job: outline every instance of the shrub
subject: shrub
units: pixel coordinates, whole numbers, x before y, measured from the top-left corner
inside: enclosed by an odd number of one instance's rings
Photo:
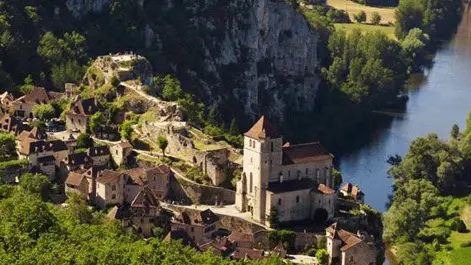
[[[465,233],[467,230],[467,228],[464,222],[459,218],[454,218],[450,226],[450,229],[454,231],[456,231],[460,233]]]
[[[462,248],[467,247],[471,247],[471,241],[466,241],[468,242],[464,242],[460,244],[460,247],[464,247]]]
[[[360,11],[359,13],[354,16],[354,19],[359,23],[365,22],[367,20],[367,16],[365,12],[366,11]]]
[[[375,25],[381,24],[380,23],[382,18],[380,14],[377,12],[373,12],[371,18],[371,23]]]

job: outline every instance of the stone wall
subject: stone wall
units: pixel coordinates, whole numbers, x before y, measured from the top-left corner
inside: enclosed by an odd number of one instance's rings
[[[172,175],[170,183],[170,188],[169,199],[187,204],[193,203],[211,205],[218,205],[222,204],[226,205],[235,203],[235,191],[223,188],[205,185],[192,182],[186,180]]]
[[[157,139],[158,136],[165,136],[168,141],[168,145],[166,152],[177,155],[184,158],[188,162],[193,164],[201,169],[203,173],[207,175],[212,181],[213,185],[217,186],[225,181],[225,176],[224,169],[228,164],[229,151],[225,148],[214,150],[203,151],[196,149],[192,139],[189,138],[189,132],[190,126],[185,122],[161,122],[159,123],[143,123],[141,127],[142,132],[151,139]]]

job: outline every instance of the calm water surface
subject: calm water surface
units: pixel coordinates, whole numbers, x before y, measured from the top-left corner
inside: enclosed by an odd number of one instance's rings
[[[391,188],[392,180],[386,177],[389,166],[386,162],[388,156],[393,154],[406,155],[411,140],[435,131],[442,139],[446,139],[454,122],[464,129],[465,119],[471,108],[471,12],[469,8],[465,12],[463,19],[453,40],[445,45],[437,52],[434,64],[423,76],[412,77],[410,82],[409,97],[405,113],[396,115],[389,127],[377,131],[371,141],[365,146],[340,158],[339,165],[345,181],[356,183],[362,188],[366,195],[366,202],[380,211],[385,211]]]

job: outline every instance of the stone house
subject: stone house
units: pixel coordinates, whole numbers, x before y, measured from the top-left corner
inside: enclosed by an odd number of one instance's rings
[[[376,265],[376,249],[372,238],[364,232],[352,233],[339,227],[338,223],[334,223],[326,229],[327,245],[327,250],[330,258],[329,262],[330,264],[349,265]]]
[[[171,231],[180,230],[184,230],[197,245],[201,245],[207,242],[211,237],[214,232],[218,230],[220,218],[209,209],[205,210],[197,213],[198,214],[191,215],[186,212],[182,212],[173,218],[171,226]]]
[[[110,153],[112,158],[114,162],[117,166],[120,166],[127,163],[127,159],[128,157],[131,153],[133,149],[133,147],[129,141],[121,141],[121,142],[110,147]]]
[[[65,191],[68,193],[76,193],[81,195],[88,200],[94,201],[96,194],[96,180],[99,170],[99,168],[93,166],[87,169],[78,169],[69,173],[65,182]]]
[[[251,248],[254,244],[254,235],[251,233],[244,233],[236,231],[232,231],[230,235],[227,238],[230,243],[235,247],[246,248]]]
[[[155,228],[156,218],[158,218],[160,209],[160,204],[153,194],[148,188],[144,188],[137,194],[130,204],[126,203],[112,208],[108,215],[109,218],[120,221],[123,227],[127,230],[133,231],[145,237],[149,237],[153,236],[153,228]]]
[[[11,102],[12,113],[13,112],[15,116],[26,118],[33,118],[33,106],[38,105],[47,104],[54,100],[60,99],[64,94],[52,91],[48,91],[44,88],[40,87],[34,87],[31,91],[25,95]]]
[[[125,201],[126,195],[125,197],[126,184],[129,178],[125,173],[109,170],[105,170],[98,173],[96,180],[96,196],[95,201],[96,205],[101,208],[105,208],[109,205],[116,205],[121,204]]]
[[[150,168],[136,168],[124,171],[125,174],[129,176],[132,181],[129,181],[126,188],[126,196],[127,200],[131,200],[135,197],[138,192],[144,188],[148,188],[152,192],[154,196],[160,200],[166,199],[169,189],[169,179],[171,171],[169,167],[163,165],[158,167]]]
[[[19,135],[22,132],[30,129],[28,125],[22,123],[22,121],[15,117],[10,115],[11,114],[5,114],[0,116],[0,131],[5,132],[9,132],[15,135]]]
[[[87,155],[91,158],[93,165],[96,166],[103,167],[108,165],[110,161],[110,150],[108,146],[93,146],[95,147],[90,147],[87,151]]]
[[[236,200],[236,208],[243,212],[250,212],[254,220],[265,225],[270,225],[268,219],[273,209],[277,209],[279,222],[289,222],[310,219],[325,221],[334,216],[337,195],[333,188],[334,182],[332,173],[333,165],[333,155],[329,153],[317,142],[297,145],[283,144],[283,140],[274,127],[265,117],[261,117],[258,121],[244,136],[243,172],[241,178],[237,183]]]
[[[40,172],[48,176],[52,181],[55,177],[55,162],[53,144],[47,141],[43,140],[39,140],[32,138],[25,138],[18,142],[17,149],[18,157],[21,159],[27,159],[29,163],[29,168],[36,168]]]
[[[10,114],[11,106],[12,106],[11,104],[15,99],[13,95],[7,91],[0,95],[0,113],[1,115]]]
[[[53,147],[53,154],[55,161],[55,165],[58,167],[60,167],[61,161],[63,161],[70,153],[70,151],[66,143],[61,140],[51,140],[50,143],[52,143]]]
[[[343,197],[351,198],[356,202],[363,204],[364,202],[364,194],[358,186],[351,183],[346,183],[341,187],[340,192]]]
[[[79,131],[82,133],[86,133],[89,126],[90,116],[97,112],[101,110],[101,108],[98,103],[96,99],[92,98],[88,99],[82,99],[78,97],[73,104],[70,110],[66,112],[66,127],[68,131]]]

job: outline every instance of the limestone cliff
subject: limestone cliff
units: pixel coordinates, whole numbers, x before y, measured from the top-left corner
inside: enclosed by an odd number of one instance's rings
[[[139,13],[137,22],[133,25],[139,32],[135,37],[133,46],[127,45],[149,59],[157,72],[176,74],[186,88],[206,102],[220,104],[223,110],[237,116],[243,113],[253,119],[263,111],[282,121],[288,110],[310,110],[313,106],[317,88],[319,83],[317,49],[318,35],[310,29],[302,15],[284,1],[268,0],[204,0],[200,1],[178,0],[157,1],[153,0],[134,1]],[[117,0],[68,0],[65,5],[76,18],[84,20],[97,13],[105,12],[109,3],[116,7]],[[110,50],[101,52],[118,52]]]

